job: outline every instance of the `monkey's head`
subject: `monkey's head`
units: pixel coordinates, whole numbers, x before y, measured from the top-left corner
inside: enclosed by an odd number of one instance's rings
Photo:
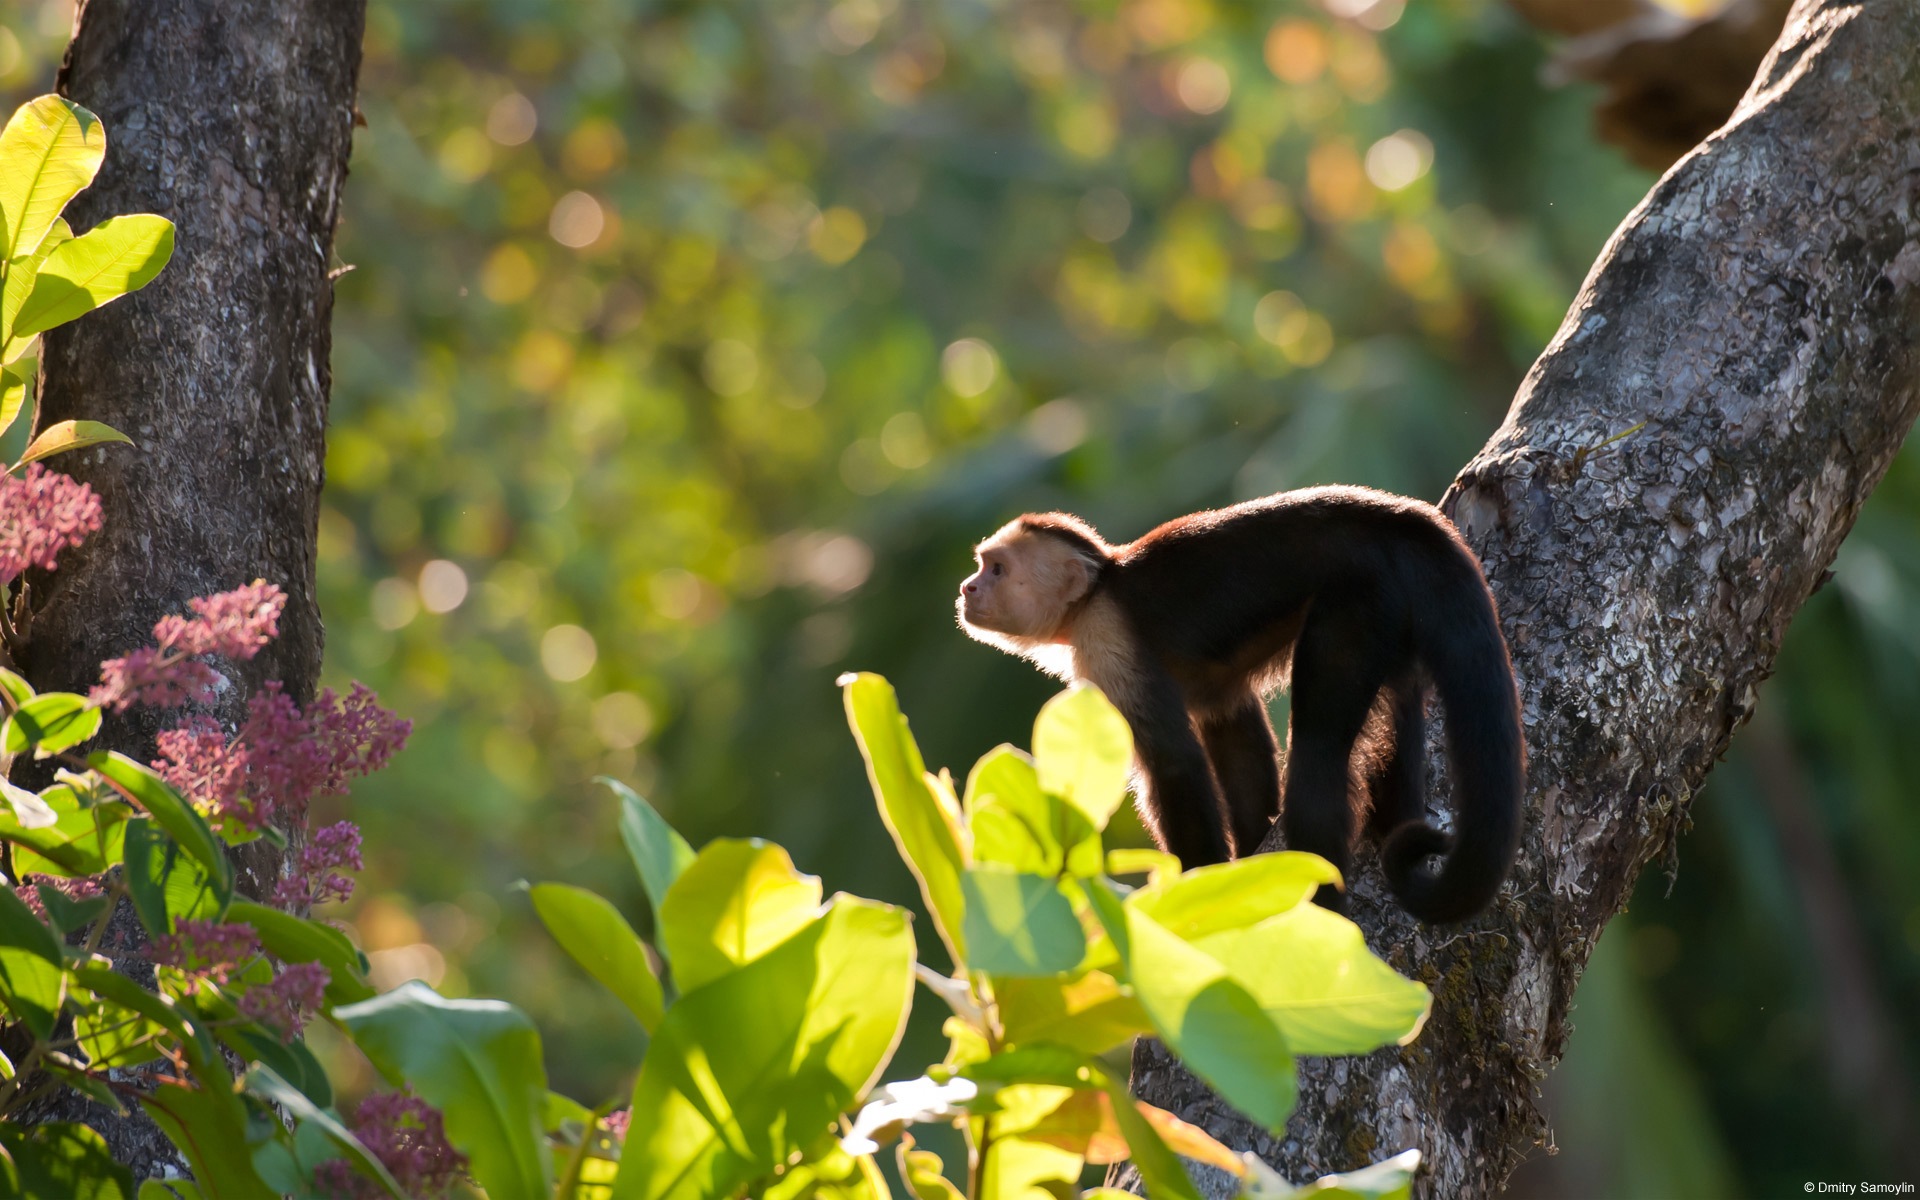
[[[975,548],[977,570],[962,582],[956,608],[961,627],[975,639],[1023,654],[1035,646],[1068,642],[1076,612],[1098,582],[1102,568],[1111,560],[1112,550],[1089,525],[1068,514],[1027,514],[1007,524]]]

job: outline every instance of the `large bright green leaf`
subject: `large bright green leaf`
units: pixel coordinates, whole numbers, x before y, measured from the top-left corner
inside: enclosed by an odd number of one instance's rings
[[[163,779],[151,769],[115,751],[92,753],[88,759],[90,766],[113,787],[151,815],[186,851],[206,867],[224,906],[232,894],[233,874],[223,846],[206,821]]]
[[[361,957],[346,936],[333,927],[248,901],[239,900],[232,903],[227,914],[228,920],[247,924],[255,929],[266,952],[287,963],[317,961],[328,967],[331,977],[325,991],[326,1002],[337,1005],[353,1003],[371,998],[376,993],[365,979]]]
[[[634,863],[656,918],[668,889],[695,857],[689,845],[660,815],[654,808],[623,783],[601,775],[598,780],[615,793],[621,804],[619,827],[622,838]]]
[[[1023,1200],[1035,1200],[1047,1196],[1070,1196],[1075,1194],[1084,1163],[1082,1156],[1047,1143],[1011,1136],[992,1140],[982,1163],[979,1192],[984,1197],[1017,1197]]]
[[[131,439],[109,425],[96,421],[70,419],[54,423],[40,432],[24,451],[16,467],[47,458],[57,454],[105,443],[132,444]]]
[[[0,1195],[35,1200],[132,1200],[136,1193],[130,1171],[116,1162],[102,1135],[89,1127],[75,1123],[52,1123],[30,1126],[0,1123]]]
[[[633,1096],[630,1125],[613,1200],[685,1200],[730,1194],[815,1144],[883,1069],[904,1026],[911,992],[914,943],[904,911],[840,895],[819,920],[752,963],[684,996],[668,1010],[650,1045]]]
[[[1248,991],[1282,1031],[1293,1053],[1318,1055],[1367,1053],[1384,1045],[1410,1042],[1424,1024],[1432,999],[1425,985],[1400,975],[1368,949],[1358,925],[1317,905],[1305,904],[1246,929],[1226,930],[1196,939],[1193,944],[1219,962]]]
[[[348,1028],[357,1044],[391,1082],[405,1082],[443,1112],[449,1140],[470,1157],[472,1175],[492,1200],[533,1200],[549,1196],[553,1171],[541,1121],[547,1087],[538,1032],[524,1014],[501,1001],[445,999],[417,980],[373,999],[334,1010],[334,1017]]]
[[[1019,976],[1050,975],[1074,969],[1086,952],[1085,935],[1069,901],[1050,878],[985,865],[969,868],[961,878],[965,900],[965,929],[971,967],[991,974]]]
[[[628,1007],[648,1032],[653,1033],[663,1014],[663,992],[639,937],[611,903],[587,889],[556,883],[534,885],[529,895],[544,925],[571,957]]]
[[[56,246],[42,261],[35,276],[33,288],[17,312],[11,333],[14,338],[25,338],[75,319],[150,282],[169,261],[174,248],[174,225],[164,217],[143,213],[106,218],[87,232]]]
[[[12,425],[24,407],[27,396],[27,386],[25,377],[10,368],[0,368],[0,434],[4,434]],[[0,337],[0,344],[4,344],[4,337]]]
[[[57,95],[43,95],[18,108],[0,135],[0,209],[0,257],[9,260],[35,250],[69,200],[91,182],[105,155],[105,128],[90,111]]]
[[[14,872],[20,876],[35,873],[72,877],[98,874],[122,858],[124,825],[132,810],[118,802],[83,808],[71,788],[57,784],[40,794],[40,799],[55,814],[54,824],[27,828],[13,811],[0,810],[0,838],[14,844]]]
[[[659,912],[659,938],[673,969],[675,984],[683,994],[766,953],[820,916],[822,893],[819,878],[797,872],[784,848],[758,840],[718,839],[708,844],[668,890]]]
[[[63,955],[59,942],[10,887],[0,886],[0,1001],[39,1037],[50,1036],[61,1001]]]
[[[19,256],[8,263],[4,286],[0,288],[0,345],[12,339],[12,331],[18,311],[32,291],[36,273],[47,256],[57,247],[73,238],[72,230],[64,218],[57,219],[35,250]],[[23,345],[31,339],[19,339]]]
[[[928,774],[891,685],[879,675],[864,673],[841,677],[848,720],[865,761],[882,820],[918,883],[936,928],[950,952],[956,973],[968,961],[963,932],[964,902],[959,881],[970,855],[951,793]]]
[[[1247,927],[1306,903],[1321,884],[1339,883],[1340,875],[1330,862],[1318,856],[1294,851],[1254,855],[1225,863],[1208,865],[1154,882],[1130,896],[1129,904],[1148,914],[1175,936],[1191,940],[1219,931]]]
[[[1072,688],[1048,701],[1037,717],[1033,738],[1034,759],[1042,789],[1063,799],[1084,813],[1097,830],[1102,830],[1123,799],[1132,763],[1132,736],[1124,717],[1097,689],[1083,685]]]
[[[276,1200],[276,1195],[259,1177],[253,1167],[247,1136],[246,1110],[239,1097],[228,1088],[192,1088],[164,1083],[143,1099],[141,1104],[187,1158],[196,1180],[213,1200]]]
[[[1131,902],[1122,906],[1126,932],[1114,941],[1124,946],[1129,982],[1162,1039],[1186,1065],[1250,1119],[1278,1134],[1293,1107],[1297,1088],[1293,1057],[1283,1035],[1254,999],[1215,959],[1169,932]],[[1103,920],[1111,919],[1111,905],[1095,904]]]

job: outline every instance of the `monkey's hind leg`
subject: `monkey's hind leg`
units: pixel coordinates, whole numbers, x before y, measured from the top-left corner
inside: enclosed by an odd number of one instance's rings
[[[1199,723],[1199,733],[1225,799],[1235,857],[1244,857],[1258,851],[1279,809],[1281,788],[1277,742],[1265,705],[1257,693],[1249,692],[1226,712],[1204,718]]]
[[[1425,683],[1416,673],[1393,681],[1381,690],[1354,752],[1354,803],[1368,812],[1367,829],[1374,841],[1383,841],[1400,823],[1425,820],[1424,782],[1427,691]]]

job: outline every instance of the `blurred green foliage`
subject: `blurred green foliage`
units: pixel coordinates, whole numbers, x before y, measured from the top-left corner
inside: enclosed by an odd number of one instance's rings
[[[854,666],[894,678],[931,763],[960,763],[1023,734],[1050,685],[1029,669],[946,628],[970,542],[1020,509],[1070,507],[1120,539],[1199,506],[1335,479],[1434,497],[1495,426],[1607,235],[1651,183],[1588,135],[1589,93],[1543,89],[1539,41],[1495,0],[1229,4],[1221,0],[571,0],[375,0],[371,8],[335,319],[334,398],[320,572],[333,678],[364,678],[418,724],[409,752],[356,796],[370,867],[350,918],[388,983],[411,974],[516,1000],[546,1029],[554,1076],[576,1095],[613,1095],[640,1029],[551,950],[512,880],[568,879],[645,910],[607,830],[602,771],[634,783],[698,845],[719,833],[775,837],[830,886],[905,901],[914,888],[863,807],[859,758],[841,726],[832,677]],[[1920,465],[1908,451],[1793,632],[1762,712],[1699,801],[1677,888],[1653,872],[1598,970],[1615,1000],[1574,1041],[1573,1071],[1599,1071],[1611,1090],[1566,1084],[1546,1195],[1582,1190],[1572,1147],[1606,1142],[1611,1111],[1577,1099],[1692,1083],[1698,1096],[1646,1135],[1702,1141],[1688,1156],[1632,1140],[1633,1178],[1714,1179],[1743,1194],[1895,1169],[1885,1101],[1839,1051],[1842,1033],[1877,1013],[1877,1075],[1911,1100],[1920,1007],[1920,737]],[[71,18],[67,1],[0,0],[0,83],[14,100],[47,88]],[[1793,765],[1797,807],[1765,795],[1759,749]],[[1807,914],[1820,887],[1855,939],[1841,946]],[[1866,990],[1835,987],[1834,962],[1850,963]],[[1794,871],[1810,843],[1834,871]]]

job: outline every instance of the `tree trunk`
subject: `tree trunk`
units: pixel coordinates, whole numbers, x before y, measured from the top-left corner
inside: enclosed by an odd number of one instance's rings
[[[98,680],[100,662],[150,642],[154,621],[196,597],[265,578],[288,593],[278,639],[238,671],[213,712],[231,730],[244,715],[246,699],[264,680],[280,679],[301,703],[314,695],[324,635],[315,597],[315,553],[329,382],[332,244],[352,134],[365,0],[84,0],[59,78],[60,91],[102,117],[109,147],[103,170],[68,212],[77,231],[117,213],[151,210],[177,223],[173,261],[147,289],[47,335],[42,353],[40,423],[78,417],[106,421],[136,441],[67,456],[56,464],[103,495],[106,525],[41,583],[22,666],[36,688],[85,692]],[[35,1119],[83,1119],[102,1131],[137,1178],[178,1160],[166,1139],[143,1117],[117,1120],[69,1093]],[[137,710],[111,720],[97,743],[149,759],[161,717]],[[282,863],[264,842],[239,855],[240,889],[257,897],[270,893]],[[119,951],[137,971],[138,955],[124,942]]]
[[[1434,1015],[1415,1043],[1362,1058],[1303,1060],[1300,1108],[1281,1140],[1248,1125],[1151,1044],[1136,1050],[1135,1089],[1302,1181],[1419,1146],[1427,1163],[1418,1193],[1447,1199],[1492,1196],[1544,1129],[1535,1089],[1564,1048],[1574,987],[1604,924],[1622,908],[1643,865],[1673,853],[1694,793],[1749,713],[1791,618],[1814,589],[1920,410],[1920,12],[1912,0],[1801,0],[1729,124],[1674,168],[1616,232],[1490,444],[1461,472],[1443,503],[1482,558],[1496,594],[1522,692],[1531,758],[1524,844],[1510,885],[1492,911],[1461,927],[1423,928],[1394,907],[1371,868],[1355,881],[1354,911],[1377,951],[1434,990]],[[1433,795],[1445,797],[1444,764],[1435,762]]]

